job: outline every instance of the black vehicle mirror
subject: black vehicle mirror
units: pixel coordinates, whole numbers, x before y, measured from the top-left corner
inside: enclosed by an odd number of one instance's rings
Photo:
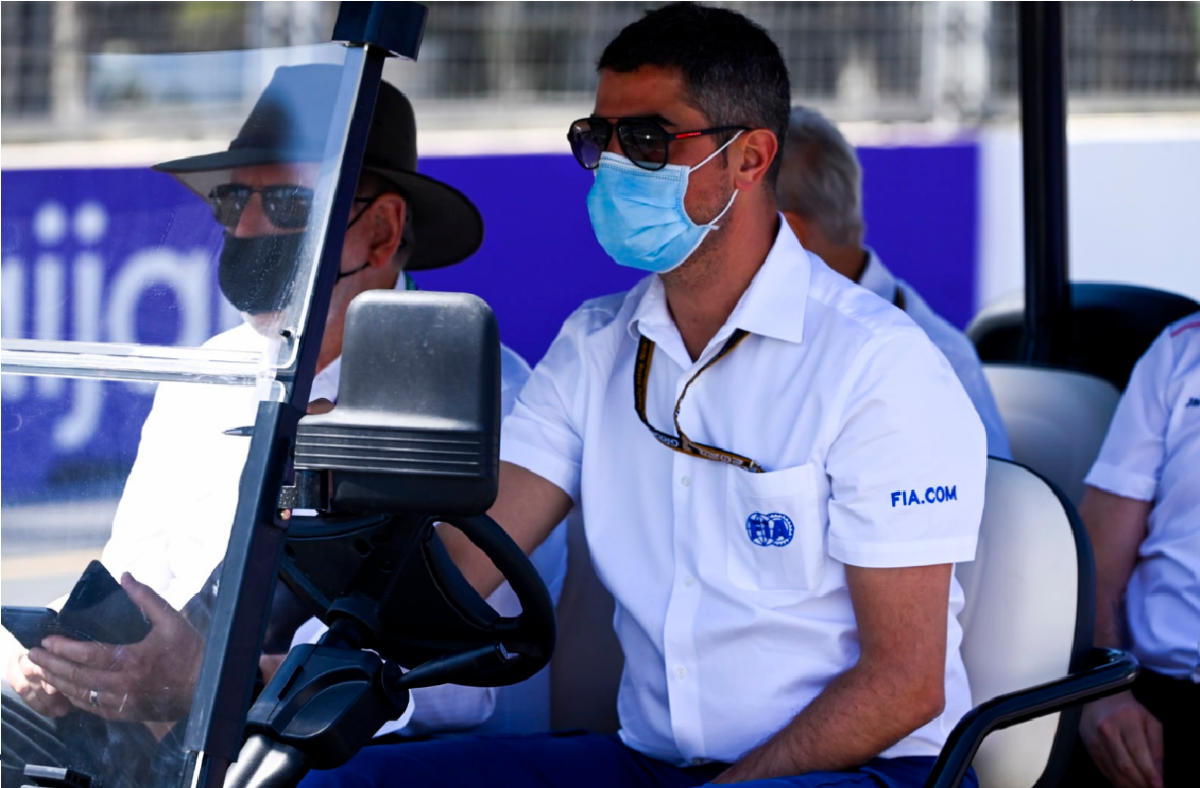
[[[280,575],[305,609],[337,630],[341,646],[369,649],[413,672],[402,682],[502,685],[525,679],[544,665],[555,642],[553,604],[534,566],[510,536],[486,515],[498,492],[500,405],[500,351],[498,331],[492,310],[476,296],[454,293],[371,291],[355,297],[347,312],[338,403],[330,413],[303,417],[298,424],[295,455],[296,487],[285,490],[281,507],[317,509],[317,516],[290,519]],[[477,594],[455,566],[437,533],[440,523],[451,524],[486,554],[509,582],[523,612],[514,618],[501,617]],[[484,664],[458,659],[478,649],[486,651]]]
[[[347,311],[338,404],[330,413],[303,417],[297,426],[295,455],[296,485],[282,491],[280,508],[317,509],[317,516],[289,519],[280,576],[304,609],[330,626],[318,644],[293,647],[246,717],[247,741],[226,780],[227,788],[294,785],[308,768],[331,768],[347,761],[385,721],[401,715],[408,703],[410,689],[444,683],[495,687],[522,681],[548,664],[555,638],[554,604],[531,561],[505,531],[486,515],[498,492],[500,404],[500,346],[495,317],[484,301],[466,294],[373,291],[357,296]],[[521,607],[520,615],[505,618],[490,607],[460,573],[438,534],[440,524],[451,524],[488,556],[508,581]]]
[[[331,413],[304,417],[298,425],[295,458],[298,490],[308,489],[296,503],[335,513],[363,513],[468,515],[483,514],[495,500],[498,484],[500,358],[498,328],[490,308],[476,296],[452,293],[368,291],[354,299],[346,317],[339,401]],[[328,486],[313,494],[314,479],[304,473],[328,472]]]

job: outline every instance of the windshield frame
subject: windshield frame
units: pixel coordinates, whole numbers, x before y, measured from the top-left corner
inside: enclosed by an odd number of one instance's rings
[[[341,252],[387,51],[372,45],[348,43],[314,203],[326,207],[315,212],[309,227],[324,227],[317,237],[317,262],[294,301],[302,330],[289,339],[291,360],[277,372],[285,392],[282,401],[260,401],[221,577],[222,592],[217,598],[184,742],[187,763],[179,783],[194,788],[215,788],[223,783],[226,769],[238,757],[243,743],[245,720],[254,688],[262,636],[268,620],[286,534],[286,521],[281,519],[277,500],[291,468],[291,449],[299,420],[305,414]]]

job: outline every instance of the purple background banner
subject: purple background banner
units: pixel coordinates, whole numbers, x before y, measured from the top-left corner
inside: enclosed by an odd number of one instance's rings
[[[167,176],[140,169],[6,171],[2,173],[3,336],[195,345],[238,322],[216,289],[214,260],[222,238],[205,205]],[[421,288],[475,292],[489,302],[497,314],[503,340],[533,364],[543,355],[564,319],[585,299],[630,288],[642,274],[615,265],[595,242],[584,202],[593,177],[565,154],[425,159],[422,171],[459,188],[476,202],[486,221],[485,243],[477,255],[459,266],[415,275]],[[941,315],[963,326],[974,310],[978,223],[978,148],[973,142],[926,147],[862,148],[867,238],[894,273],[910,282]],[[5,377],[3,381],[3,454],[4,502],[116,495],[134,455],[153,389],[139,384]]]

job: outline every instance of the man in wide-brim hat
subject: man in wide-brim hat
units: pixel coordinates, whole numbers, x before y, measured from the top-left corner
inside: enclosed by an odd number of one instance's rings
[[[148,755],[182,754],[179,724],[158,744],[139,723],[170,725],[187,716],[200,666],[202,642],[216,589],[214,567],[223,559],[248,444],[246,425],[253,424],[257,401],[251,389],[160,384],[102,561],[153,623],[145,641],[119,648],[50,637],[41,647],[17,655],[8,666],[8,680],[25,705],[4,694],[4,726],[17,725],[36,755],[27,756],[6,744],[5,767],[30,763],[75,767],[120,788],[148,783]],[[247,321],[205,343],[215,349],[257,349],[274,333],[293,295],[309,228],[309,217],[341,74],[337,66],[309,65],[279,68],[228,150],[157,165],[209,203],[216,221],[225,228],[219,275],[221,290]],[[416,288],[406,271],[452,265],[472,255],[483,241],[480,212],[459,190],[417,173],[415,120],[409,101],[390,84],[381,83],[310,397],[336,401],[346,308],[354,297],[367,290]],[[498,698],[494,689],[444,686],[415,690],[410,733],[477,726],[490,715]],[[506,690],[508,730],[548,725],[548,673]],[[292,630],[308,613],[275,607],[261,664],[268,673],[290,646]],[[531,556],[557,601],[565,568],[565,529],[561,528]],[[501,345],[502,414],[507,414],[530,371],[523,359]],[[517,598],[505,584],[487,599],[503,616],[519,613]],[[298,637],[316,636],[311,621]]]
[[[158,164],[154,169],[171,174],[208,203],[226,233],[220,261],[220,283],[223,293],[258,328],[267,334],[272,326],[267,316],[285,307],[291,296],[327,138],[342,69],[325,64],[279,68],[227,150]],[[416,125],[411,103],[395,87],[383,81],[380,86],[363,162],[363,169],[343,247],[341,268],[333,295],[318,372],[340,355],[341,328],[349,301],[364,290],[395,288],[403,270],[433,269],[460,262],[480,248],[484,225],[477,209],[461,191],[417,172]]]

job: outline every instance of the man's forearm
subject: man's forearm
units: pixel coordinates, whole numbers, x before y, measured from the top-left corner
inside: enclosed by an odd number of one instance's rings
[[[1110,648],[1127,648],[1129,644],[1127,621],[1123,590],[1107,593],[1097,584],[1095,617],[1094,615],[1093,645]]]
[[[495,503],[488,513],[509,535],[526,554],[531,554],[567,515],[573,504],[568,494],[550,482],[521,467],[503,461],[500,465],[499,492]],[[504,576],[481,550],[469,541],[461,531],[450,527],[439,527],[439,535],[453,560],[465,578],[482,597],[486,598],[496,590],[504,580]]]
[[[866,762],[937,716],[944,706],[944,688],[906,680],[903,676],[869,669],[861,663],[832,681],[824,691],[783,729],[744,756],[714,782],[727,783],[794,775],[815,771],[849,769]]]
[[[1137,561],[1139,547],[1145,536],[1151,503],[1122,497],[1088,486],[1079,509],[1092,543],[1096,576],[1095,592],[1094,645],[1117,648],[1128,647],[1124,598],[1126,587]]]

